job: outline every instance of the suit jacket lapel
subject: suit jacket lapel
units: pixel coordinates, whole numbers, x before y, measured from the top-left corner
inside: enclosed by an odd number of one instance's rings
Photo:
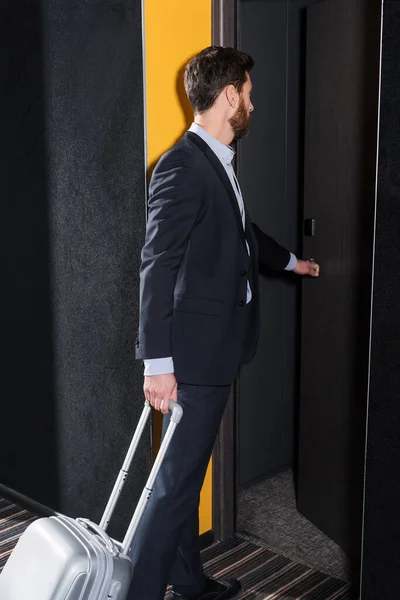
[[[245,245],[245,233],[243,227],[242,219],[236,195],[225,169],[219,159],[207,144],[197,135],[192,132],[187,132],[185,135],[189,137],[204,153],[206,157],[216,172],[224,186],[230,200],[243,241]]]

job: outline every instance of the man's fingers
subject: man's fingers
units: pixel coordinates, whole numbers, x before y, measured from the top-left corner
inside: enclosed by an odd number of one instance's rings
[[[143,389],[146,400],[150,405],[152,405],[151,400],[151,396],[150,392],[147,387],[146,384],[144,384]]]
[[[162,397],[159,393],[155,393],[154,396],[154,403],[153,405],[156,410],[161,410],[161,406],[163,398]]]
[[[308,274],[313,277],[318,277],[320,268],[318,264],[312,260],[310,260],[309,263],[309,267]]]
[[[164,415],[168,413],[169,409],[168,407],[169,405],[170,396],[165,396],[161,401],[160,406],[160,410]]]
[[[169,400],[173,397],[172,395],[164,396],[157,391],[153,392],[149,389],[144,389],[146,399],[149,403],[155,410],[160,411],[164,414],[168,414],[168,410]]]
[[[168,405],[171,398],[177,401],[177,383],[174,374],[170,374],[149,376],[145,376],[144,391],[146,399],[154,409],[160,411],[164,414],[168,414]]]
[[[167,414],[169,411],[169,402],[171,399],[176,402],[177,402],[177,385],[175,385],[172,391],[169,395],[164,396],[161,401],[159,410],[164,414]]]
[[[151,387],[145,384],[144,389],[144,394],[146,399],[152,407],[156,409],[157,410],[159,410],[159,407],[160,401],[157,402],[157,396],[151,388]]]
[[[162,411],[165,414],[167,414],[169,409],[169,401],[172,400],[176,402],[178,401],[177,392],[177,385],[175,385],[170,395],[166,396],[163,400]]]

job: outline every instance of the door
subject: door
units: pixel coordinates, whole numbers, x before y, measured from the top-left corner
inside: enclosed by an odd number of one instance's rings
[[[304,70],[305,25],[304,20],[305,1],[243,0],[239,3],[239,30],[240,48],[251,55],[256,63],[252,72],[254,112],[252,116],[250,135],[238,144],[238,175],[246,204],[254,221],[266,232],[296,254],[299,249],[299,238],[302,189],[300,178],[302,125],[304,116],[302,75]],[[259,278],[260,294],[260,334],[257,354],[252,362],[242,368],[238,382],[238,416],[237,420],[238,442],[238,484],[243,485],[292,465],[294,460],[296,407],[298,399],[298,372],[297,367],[299,351],[298,334],[300,283],[298,278],[287,273],[274,273],[264,271]]]
[[[370,309],[373,245],[379,81],[380,2],[373,0],[327,0],[308,7],[307,43],[304,215],[305,219],[304,256],[317,259],[321,265],[320,279],[303,281],[298,496],[298,509],[352,556],[358,556],[360,549],[369,349]]]

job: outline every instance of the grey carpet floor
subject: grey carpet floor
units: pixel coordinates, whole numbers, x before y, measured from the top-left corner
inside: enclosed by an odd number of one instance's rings
[[[255,541],[259,541],[268,548],[277,553],[333,577],[349,582],[353,579],[351,565],[345,552],[335,543],[297,511],[293,475],[292,470],[287,470],[270,478],[240,490],[238,497],[238,515],[237,530],[239,534]]]

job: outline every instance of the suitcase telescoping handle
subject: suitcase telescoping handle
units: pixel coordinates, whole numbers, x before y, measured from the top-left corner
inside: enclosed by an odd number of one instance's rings
[[[159,451],[129,526],[122,544],[122,550],[125,554],[128,552],[133,540],[136,531],[152,492],[154,483],[176,428],[182,417],[183,412],[182,407],[173,400],[169,400],[169,409],[172,413],[169,426],[165,434]],[[131,463],[136,451],[141,437],[151,412],[151,405],[146,401],[143,411],[126,456],[123,464],[116,481],[100,523],[100,527],[105,531],[108,526],[128,475]]]

